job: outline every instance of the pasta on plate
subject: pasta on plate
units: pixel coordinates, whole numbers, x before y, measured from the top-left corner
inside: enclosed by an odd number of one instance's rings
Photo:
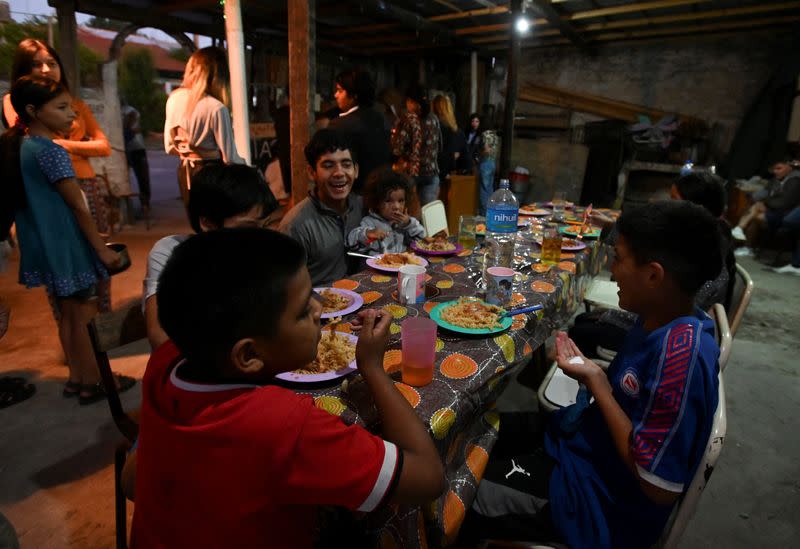
[[[485,303],[481,301],[462,297],[454,304],[447,307],[443,308],[440,315],[441,319],[455,326],[472,329],[486,329],[501,328],[500,315],[505,311],[501,307]]]
[[[303,369],[294,370],[296,374],[317,374],[340,370],[348,366],[355,358],[355,344],[349,339],[334,331],[332,332],[324,332],[319,342],[317,356],[313,362]]]
[[[352,303],[352,299],[348,296],[326,289],[319,292],[321,298],[322,298],[323,314],[336,312],[345,309]]]

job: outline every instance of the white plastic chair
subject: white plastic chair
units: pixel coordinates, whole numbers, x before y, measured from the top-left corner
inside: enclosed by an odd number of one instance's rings
[[[593,279],[584,296],[584,301],[587,305],[587,311],[589,305],[599,307],[610,309],[619,309],[619,298],[617,292],[619,288],[617,282],[608,280]]]
[[[720,351],[719,359],[718,360],[720,371],[724,371],[730,355],[732,342],[732,332],[729,326],[727,315],[724,308],[721,304],[718,303],[713,305],[709,313],[711,317],[715,320],[716,332],[716,338]]]
[[[726,401],[722,371],[719,374],[718,406],[714,415],[711,432],[704,455],[688,488],[678,502],[656,547],[666,549],[673,549],[677,547],[679,541],[696,510],[699,499],[706,486],[721,452],[727,430]]]
[[[421,210],[422,223],[427,236],[431,236],[443,230],[449,235],[446,212],[444,204],[441,200],[435,200],[423,206]]]
[[[740,325],[745,312],[749,305],[752,295],[754,284],[750,275],[741,265],[737,264],[736,269],[736,278],[733,298],[735,305],[731,303],[730,326],[731,336],[735,336]]]

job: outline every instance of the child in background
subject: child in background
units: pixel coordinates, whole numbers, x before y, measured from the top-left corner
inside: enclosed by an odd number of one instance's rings
[[[620,217],[612,271],[619,285],[620,306],[640,316],[607,372],[583,355],[571,339],[561,332],[556,341],[558,367],[586,387],[595,400],[590,405],[588,397],[550,416],[547,432],[536,435],[534,418],[517,414],[501,415],[502,430],[462,534],[478,538],[535,539],[564,542],[572,548],[650,548],[661,535],[676,501],[690,484],[706,448],[718,402],[719,349],[714,338],[714,322],[693,303],[697,291],[720,272],[723,263],[717,220],[702,207],[683,201],[655,202],[627,211]]]
[[[381,438],[316,407],[310,395],[301,395],[272,383],[276,374],[305,367],[315,358],[320,337],[321,304],[315,299],[302,245],[284,234],[267,230],[242,228],[211,231],[193,236],[175,249],[161,275],[157,293],[159,322],[171,339],[153,352],[144,377],[136,483],[136,500],[131,547],[230,547],[311,548],[319,505],[335,505],[367,513],[388,502],[423,504],[439,496],[445,488],[443,465],[425,425],[383,370],[382,361],[388,342],[391,316],[375,310],[361,311],[359,337],[355,352],[358,369],[374,401],[383,430]]]
[[[363,218],[359,226],[351,231],[347,239],[347,247],[361,253],[372,255],[404,252],[411,241],[425,236],[425,230],[417,219],[408,215],[406,207],[406,197],[410,187],[408,179],[403,175],[386,168],[372,173],[368,179],[365,188],[364,199],[370,213]]]
[[[11,103],[19,118],[16,124],[0,138],[3,178],[0,218],[0,239],[6,238],[12,222],[16,223],[21,258],[19,281],[28,287],[45,286],[54,297],[63,316],[58,330],[67,354],[69,377],[62,391],[65,397],[79,397],[80,404],[88,404],[106,398],[86,327],[87,323],[97,314],[97,283],[108,278],[107,268],[119,266],[121,256],[107,247],[98,232],[77,182],[69,156],[63,148],[52,141],[54,136],[69,129],[76,116],[71,106],[71,97],[63,85],[54,80],[39,76],[25,76],[15,81],[10,94]],[[135,384],[132,378],[117,376],[121,392]]]
[[[190,224],[196,233],[223,228],[251,226],[267,228],[276,221],[272,215],[279,206],[257,169],[241,164],[211,164],[199,171],[189,192],[188,212]],[[174,248],[187,239],[190,235],[169,235],[157,241],[148,255],[147,273],[144,281],[143,300],[148,336],[152,350],[169,339],[159,324],[156,291],[159,277]]]

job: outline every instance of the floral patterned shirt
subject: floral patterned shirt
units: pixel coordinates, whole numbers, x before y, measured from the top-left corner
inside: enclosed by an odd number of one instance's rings
[[[441,130],[438,118],[431,113],[423,121],[417,114],[408,112],[398,122],[393,132],[391,143],[393,154],[399,158],[394,169],[410,176],[429,176],[438,175],[438,155],[442,145]]]

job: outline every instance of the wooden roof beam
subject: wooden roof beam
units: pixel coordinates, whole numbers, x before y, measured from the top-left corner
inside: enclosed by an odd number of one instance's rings
[[[735,8],[729,8],[676,15],[649,17],[599,23],[595,23],[579,27],[582,32],[593,32],[616,29],[675,23],[708,19],[715,19],[757,14],[796,9],[800,9],[800,0]]]
[[[642,31],[632,31],[601,34],[596,36],[591,39],[593,41],[612,41],[661,36],[678,36],[703,32],[715,32],[721,30],[744,29],[756,27],[775,25],[787,25],[800,22],[800,16],[778,16],[759,19],[749,19],[745,21],[722,22],[710,24],[687,26],[676,28],[657,29]]]
[[[565,20],[572,22],[585,19],[604,17],[606,16],[640,12],[650,10],[656,10],[669,8],[692,4],[706,3],[713,0],[657,0],[646,2],[640,2],[579,12],[564,16]],[[539,2],[534,2],[538,5]]]
[[[549,0],[531,0],[533,6],[546,18],[549,23],[555,27],[568,39],[576,45],[584,46],[587,44],[586,41],[568,21],[563,18],[560,13],[555,10]]]
[[[507,13],[509,12],[508,7],[504,6],[497,6],[495,7],[491,7],[457,12],[457,13],[446,14],[434,16],[428,18],[429,21],[438,21],[436,22],[455,20],[465,18],[471,18],[490,15],[495,15]]]

